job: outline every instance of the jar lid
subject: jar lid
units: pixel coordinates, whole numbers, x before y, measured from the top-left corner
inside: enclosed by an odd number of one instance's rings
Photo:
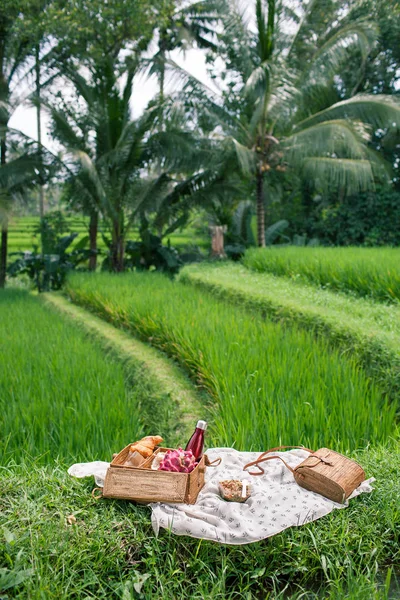
[[[196,428],[203,429],[201,430],[206,430],[207,428],[207,422],[203,420],[199,420],[197,423]]]

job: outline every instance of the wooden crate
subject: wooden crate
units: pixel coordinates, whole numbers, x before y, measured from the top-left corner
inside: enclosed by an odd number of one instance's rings
[[[130,444],[120,452],[113,460],[107,472],[103,492],[103,497],[133,500],[140,502],[166,502],[194,504],[201,489],[204,485],[204,478],[207,458],[204,454],[199,463],[191,473],[178,473],[151,469],[151,464],[156,454],[160,452],[165,452],[169,448],[158,448],[151,457],[145,459],[139,467],[125,466],[123,464],[129,453]]]

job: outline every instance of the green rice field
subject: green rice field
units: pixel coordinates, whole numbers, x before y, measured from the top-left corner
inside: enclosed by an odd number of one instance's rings
[[[208,293],[180,283],[172,282],[162,276],[142,274],[113,275],[95,274],[90,277],[77,273],[68,279],[67,292],[72,300],[94,311],[113,323],[130,329],[179,360],[198,382],[207,388],[216,401],[209,407],[213,420],[213,442],[239,448],[259,450],[282,444],[303,444],[309,447],[332,446],[346,450],[353,450],[373,442],[382,441],[395,432],[396,402],[390,403],[354,360],[330,349],[324,340],[315,340],[312,334],[294,327],[290,329],[261,319],[236,307],[228,306]]]
[[[179,274],[180,281],[211,293],[225,302],[241,306],[251,312],[288,325],[293,324],[329,341],[332,346],[339,348],[343,353],[359,360],[367,372],[388,395],[396,402],[400,391],[400,306],[396,303],[384,303],[339,292],[267,273],[249,270],[239,263],[225,262],[210,264],[205,263],[187,265]]]
[[[72,461],[98,459],[108,460],[113,452],[141,434],[143,426],[138,407],[141,400],[140,392],[129,384],[122,365],[96,347],[80,330],[44,305],[36,298],[26,292],[18,290],[0,291],[0,456],[3,464],[9,459],[20,461],[28,457],[48,463],[58,457]]]
[[[33,232],[39,223],[39,217],[20,217],[14,219],[11,223],[9,229],[9,238],[8,242],[9,252],[32,251],[36,246],[40,251],[40,237]],[[206,252],[210,249],[210,240],[199,235],[194,229],[189,226],[182,231],[176,231],[170,236],[171,245],[183,251],[193,247],[197,247]],[[67,224],[70,232],[79,233],[71,249],[84,237],[88,235],[88,227],[89,223],[88,218],[81,216],[82,217],[66,217]],[[106,228],[100,223],[98,238],[98,248],[104,251],[106,247],[101,233],[107,234]],[[137,233],[133,229],[129,239],[136,239]]]
[[[369,297],[380,301],[395,302],[400,301],[400,248],[347,248],[299,247],[289,246],[287,247],[271,247],[263,249],[252,248],[247,251],[243,259],[243,265],[252,270],[288,277],[295,281],[306,282],[331,289],[351,293],[358,296]]]
[[[379,375],[360,359],[360,348],[369,337],[394,353],[398,337],[397,306],[357,298],[229,264],[187,266],[176,282],[159,275],[136,273],[121,275],[75,273],[70,277],[65,291],[74,303],[59,295],[38,296],[12,288],[0,292],[0,598],[27,600],[61,599],[148,600],[208,599],[249,600],[256,597],[268,600],[391,600],[400,596],[400,536],[400,449],[396,422],[397,396],[387,393],[384,361],[379,357]],[[181,421],[183,406],[176,403],[182,385],[187,415],[208,419],[207,446],[232,446],[246,450],[260,450],[282,443],[320,447],[325,445],[350,453],[376,481],[373,492],[351,501],[348,509],[336,511],[315,522],[285,531],[261,543],[232,547],[162,532],[156,538],[151,526],[149,508],[125,501],[92,499],[93,479],[75,480],[66,473],[71,463],[83,460],[109,460],[112,453],[144,434],[159,433],[178,444],[195,423]],[[153,380],[144,378],[125,356],[132,340],[138,359],[158,371]],[[191,393],[178,365],[182,366],[203,393],[190,402]],[[164,363],[174,368],[166,378]],[[339,334],[334,323],[342,316]],[[112,349],[120,338],[121,352]],[[157,360],[147,352],[157,352]]]

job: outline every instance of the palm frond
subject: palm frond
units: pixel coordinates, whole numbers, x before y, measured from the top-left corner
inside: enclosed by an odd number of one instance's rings
[[[133,88],[133,83],[134,77],[137,71],[137,63],[131,60],[130,59],[128,66],[126,74],[126,80],[122,95],[124,111],[124,120],[127,124],[130,120],[130,101],[132,96]]]
[[[266,61],[268,58],[267,54],[268,50],[268,44],[267,31],[262,3],[262,0],[256,0],[256,16],[257,30],[257,34],[259,49],[259,54],[262,62]]]
[[[229,56],[232,66],[240,75],[244,82],[247,80],[255,67],[260,61],[258,49],[253,42],[255,35],[250,28],[245,13],[245,9],[239,9],[237,1],[229,5],[229,8],[223,16],[223,38],[229,47]]]
[[[106,214],[112,213],[115,209],[109,201],[101,178],[95,165],[87,153],[80,151],[75,151],[73,153],[79,162],[82,170],[85,175],[91,183],[95,191],[96,204],[101,209],[105,210]]]
[[[297,72],[289,67],[285,60],[281,58],[274,59],[271,69],[271,75],[268,102],[268,114],[269,120],[275,123],[279,121],[286,123],[286,125],[292,121],[292,114],[298,104],[301,94],[296,82],[298,78]]]
[[[271,57],[274,50],[275,25],[276,0],[268,0],[268,8],[267,29],[266,33],[267,39],[266,58],[268,61]]]
[[[12,160],[1,166],[0,171],[0,186],[6,189],[12,194],[17,192],[37,185],[38,177],[43,166],[41,158],[38,154],[33,155],[25,154]]]
[[[175,15],[175,22],[179,23],[178,30],[180,37],[184,37],[189,43],[195,42],[198,47],[215,50],[217,49],[217,44],[212,40],[215,36],[215,27],[226,9],[226,2],[222,0],[199,0],[199,1],[191,3],[188,6],[178,9]]]
[[[362,123],[343,119],[338,119],[314,124],[289,136],[285,139],[282,146],[286,151],[289,162],[300,160],[305,157],[310,155],[317,156],[337,156],[353,158],[366,158],[366,144],[370,138],[369,128]]]
[[[256,157],[254,152],[245,146],[238,142],[238,140],[234,138],[231,138],[236,154],[237,159],[239,164],[242,171],[245,175],[251,175],[254,173],[256,165]]]
[[[167,173],[162,172],[152,177],[142,177],[132,185],[132,193],[129,198],[127,204],[130,211],[130,217],[128,223],[129,228],[139,215],[149,214],[159,209],[169,190],[171,183],[171,178]]]
[[[360,94],[346,100],[341,101],[303,120],[295,125],[295,131],[299,131],[317,123],[328,120],[341,119],[351,119],[370,124],[374,127],[378,128],[395,127],[398,131],[400,128],[400,103],[390,96]]]
[[[268,9],[267,22],[266,24],[262,0],[256,0],[256,12],[257,34],[257,38],[259,53],[259,57],[262,62],[268,61],[271,57],[274,45],[274,32],[275,10],[275,4],[276,0],[268,0]]]
[[[70,120],[65,112],[57,109],[48,103],[42,101],[41,105],[49,114],[52,120],[53,128],[53,134],[58,141],[67,149],[72,149],[76,150],[78,149],[85,150],[85,140],[78,128],[71,123]]]
[[[306,26],[308,20],[313,11],[314,8],[318,0],[309,0],[305,7],[305,9],[302,16],[297,18],[298,25],[292,37],[292,40],[287,52],[288,59],[289,58],[296,45],[298,38],[301,36],[303,27]]]
[[[10,107],[9,102],[0,99],[0,124],[8,123],[10,116]]]
[[[309,157],[303,161],[302,166],[304,177],[312,181],[317,188],[329,191],[333,189],[339,189],[350,195],[367,190],[374,189],[374,176],[372,164],[369,160],[364,160],[322,157]]]
[[[246,95],[254,98],[258,98],[266,94],[269,88],[270,72],[270,68],[267,62],[255,68],[246,82],[244,90]]]
[[[256,243],[251,225],[253,214],[253,205],[251,201],[247,200],[242,200],[237,206],[232,219],[232,232],[235,237],[247,246],[255,245]]]
[[[72,83],[78,94],[86,103],[89,106],[93,105],[95,99],[93,87],[90,84],[85,77],[83,77],[74,65],[65,64],[64,69],[63,76],[65,77]]]
[[[147,158],[161,165],[163,169],[172,170],[179,172],[192,171],[196,170],[204,157],[201,146],[201,141],[195,138],[191,132],[184,131],[177,129],[169,129],[166,131],[157,132],[150,136],[144,146],[144,153]]]
[[[203,92],[207,92],[211,97],[215,97],[216,93],[215,91],[211,89],[208,85],[201,81],[171,59],[167,59],[165,63],[168,68],[169,72],[173,74],[175,83],[177,85],[181,84],[186,85],[190,84],[194,89],[199,88]]]
[[[299,84],[304,87],[308,87],[318,84],[322,81],[326,82],[337,72],[344,62],[349,56],[349,51],[355,48],[359,50],[362,59],[366,58],[378,36],[378,30],[376,24],[369,21],[358,21],[341,27],[328,38],[318,49],[314,54],[308,67],[303,70]]]
[[[273,244],[283,233],[289,226],[289,222],[283,219],[276,222],[270,226],[265,230],[265,242],[267,246]]]

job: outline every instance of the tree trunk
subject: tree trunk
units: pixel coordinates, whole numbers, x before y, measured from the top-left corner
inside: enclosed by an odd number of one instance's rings
[[[42,157],[41,129],[41,107],[40,103],[41,99],[40,72],[40,64],[39,60],[40,54],[40,48],[38,43],[35,49],[35,62],[36,84],[36,93],[37,105],[36,109],[37,123],[37,129],[38,151],[39,159],[43,158]],[[44,216],[44,188],[41,182],[39,185],[39,205],[40,219],[42,220]],[[43,239],[42,241],[42,248],[43,246]]]
[[[210,229],[212,235],[211,252],[212,257],[222,258],[226,256],[224,249],[224,235],[227,230],[227,225],[221,226],[211,226]]]
[[[89,271],[95,271],[97,267],[97,244],[98,222],[98,213],[95,211],[93,211],[90,216],[89,231],[89,236],[90,250],[92,253],[89,259]]]
[[[264,203],[263,180],[263,175],[259,170],[256,175],[257,181],[257,245],[260,247],[266,247],[265,238],[265,210]]]
[[[2,223],[1,234],[0,262],[0,288],[4,288],[6,280],[7,259],[8,249],[8,225],[6,216],[4,222]],[[6,160],[6,142],[5,137],[2,137],[0,145],[0,164],[5,166]]]
[[[6,278],[7,258],[8,232],[8,228],[7,224],[3,224],[1,231],[1,239],[0,262],[0,289],[5,287]]]
[[[165,106],[164,108],[165,92],[165,68],[167,52],[168,33],[164,28],[160,31],[159,48],[160,62],[159,85],[159,100],[161,109],[160,110],[160,116],[159,131],[164,131],[164,114]]]
[[[113,222],[112,236],[111,253],[111,267],[112,271],[117,272],[122,272],[124,269],[124,237],[123,226],[121,226],[120,220]]]

